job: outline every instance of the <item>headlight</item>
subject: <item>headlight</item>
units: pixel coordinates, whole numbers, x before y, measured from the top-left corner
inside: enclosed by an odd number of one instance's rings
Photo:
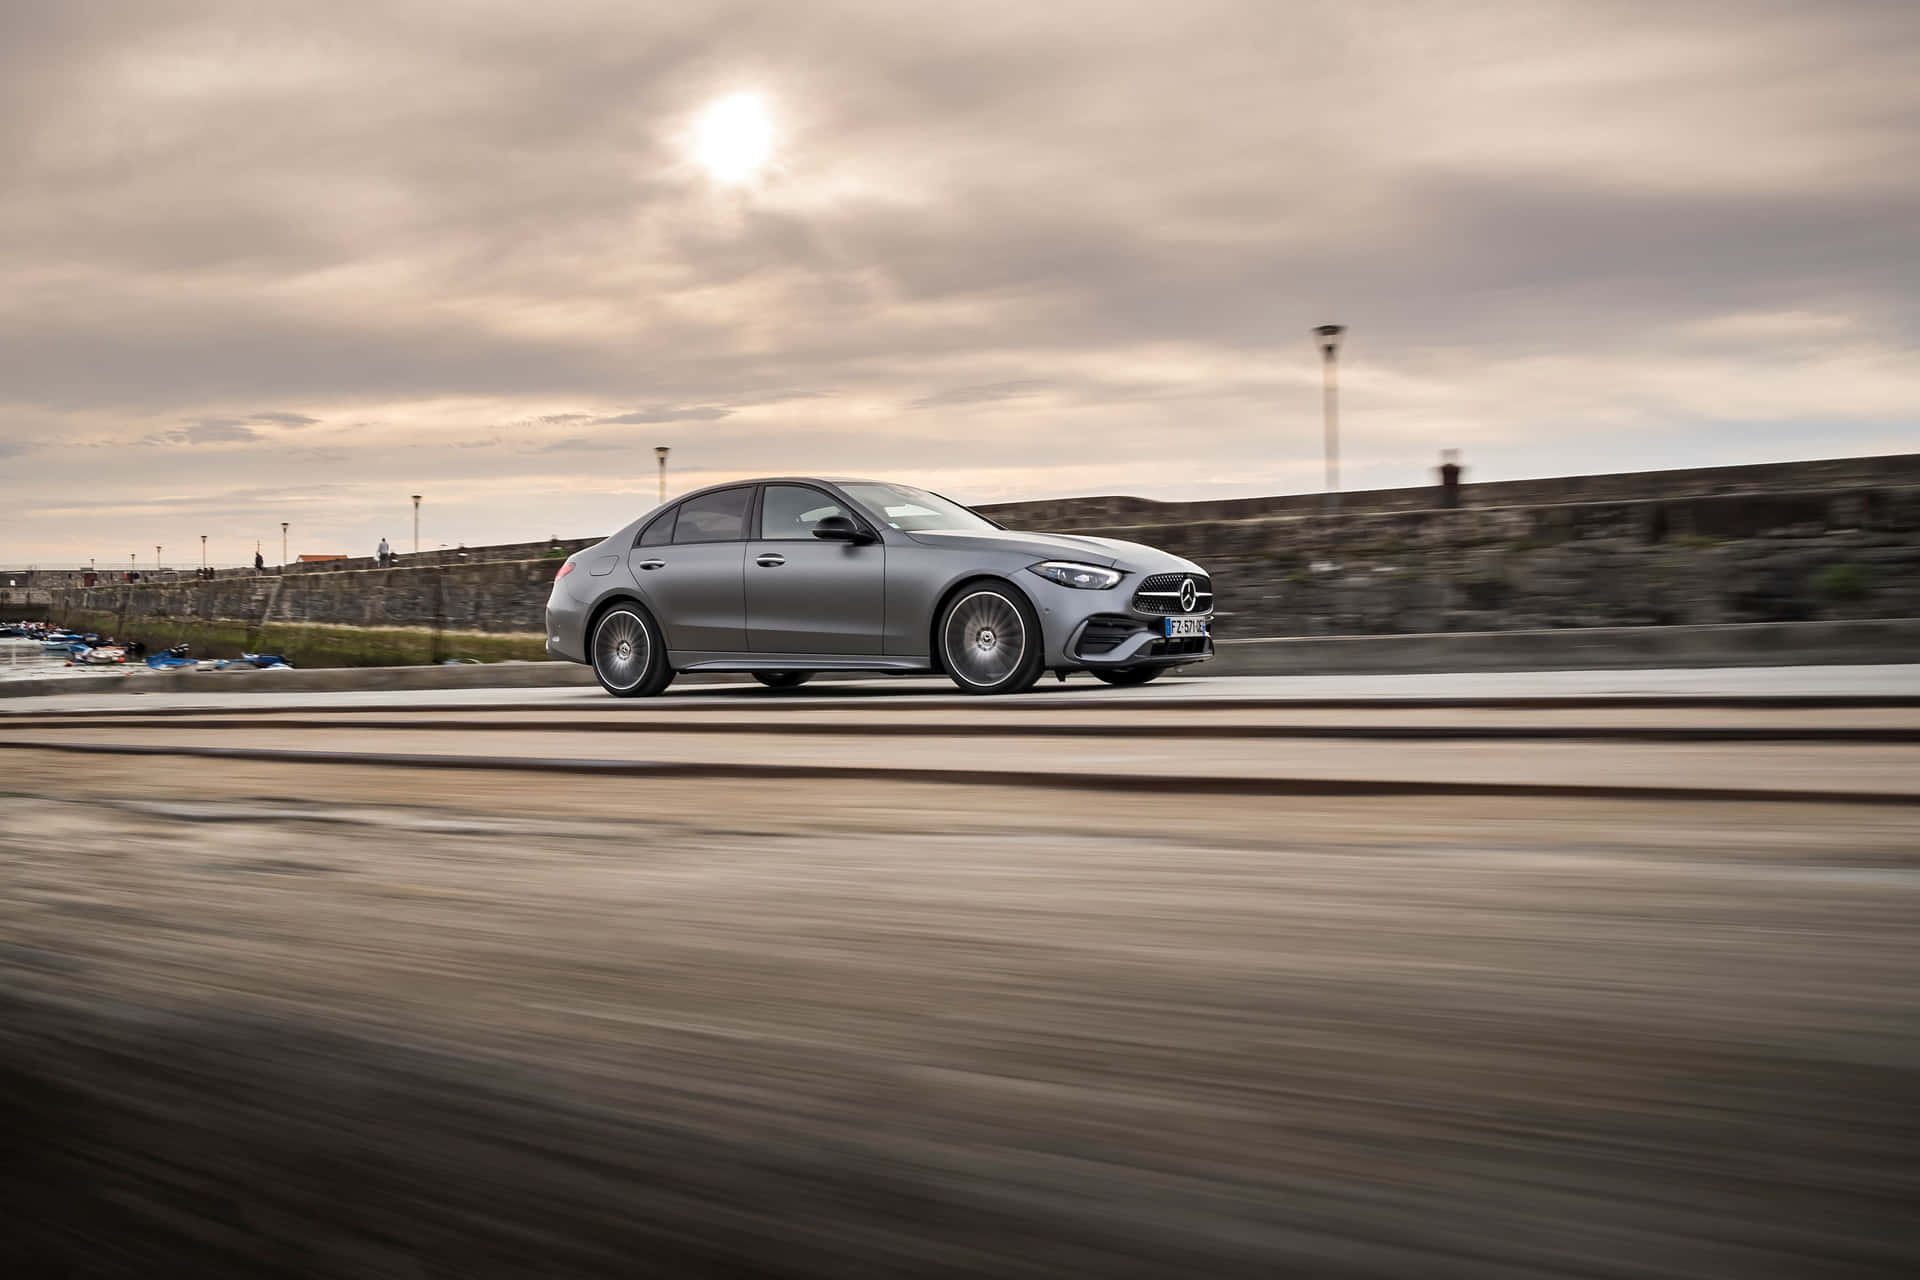
[[[1030,566],[1030,571],[1062,586],[1081,589],[1105,589],[1115,585],[1125,576],[1122,572],[1109,568],[1073,562],[1049,561]]]

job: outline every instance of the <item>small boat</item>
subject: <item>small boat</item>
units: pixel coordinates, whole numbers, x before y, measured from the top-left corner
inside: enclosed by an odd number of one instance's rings
[[[147,657],[146,664],[149,668],[157,670],[172,670],[198,667],[198,662],[187,656],[190,646],[183,643],[162,652],[153,654]]]
[[[291,669],[292,665],[282,655],[243,653],[239,659],[224,660],[216,664],[216,669],[223,670],[233,668],[264,669]]]
[[[107,665],[124,663],[126,659],[126,650],[120,645],[101,645],[92,647],[76,646],[71,661],[79,665]]]

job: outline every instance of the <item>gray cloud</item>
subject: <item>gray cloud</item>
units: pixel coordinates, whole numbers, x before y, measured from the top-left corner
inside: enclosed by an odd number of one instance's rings
[[[258,433],[240,421],[229,419],[204,419],[180,429],[151,434],[143,438],[142,443],[153,445],[193,445],[249,442],[259,438]]]
[[[1023,380],[953,388],[914,400],[907,406],[913,410],[990,403],[1034,395],[1045,389],[1045,383],[1033,380]]]
[[[549,442],[531,451],[538,453],[564,453],[608,450],[621,447],[618,443],[595,437],[577,436]]]
[[[729,416],[734,410],[715,406],[694,406],[682,407],[663,406],[650,409],[633,411],[622,415],[595,419],[599,425],[627,425],[661,423],[684,421],[713,421]]]
[[[211,0],[153,4],[0,5],[0,457],[0,507],[32,516],[71,488],[156,514],[150,541],[185,542],[150,494],[272,493],[285,478],[338,487],[306,517],[316,538],[354,546],[408,491],[431,490],[446,541],[545,535],[560,520],[614,520],[651,495],[650,458],[611,473],[587,426],[655,426],[681,478],[812,468],[906,474],[974,499],[1090,488],[1198,496],[1315,484],[1319,398],[1307,327],[1347,322],[1345,446],[1352,483],[1409,483],[1450,444],[1484,477],[1910,448],[1920,388],[1920,182],[1920,11],[1908,0],[1817,6],[1774,0],[1541,0],[1521,13],[1475,0],[1356,0],[1330,7],[1192,0],[1176,24],[1145,0],[902,9],[852,0],[668,9],[569,3],[449,12],[429,0],[363,0],[297,11]],[[758,186],[719,189],[686,160],[678,138],[702,104],[741,87],[765,93],[779,125],[778,165]],[[288,500],[264,496],[233,522],[274,529]]]

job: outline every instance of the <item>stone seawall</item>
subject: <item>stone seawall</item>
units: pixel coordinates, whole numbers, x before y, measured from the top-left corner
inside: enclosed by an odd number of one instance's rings
[[[1417,633],[1920,617],[1920,489],[1864,489],[1839,493],[1743,495],[1656,501],[1357,513],[1331,519],[1317,516],[1132,525],[1067,524],[1073,531],[1148,543],[1194,560],[1214,573],[1222,634],[1271,636]]]
[[[1215,576],[1221,638],[1410,634],[1920,618],[1920,454],[1790,466],[1814,484],[1788,488],[1785,467],[1683,472],[1516,483],[1544,492],[1599,492],[1647,481],[1659,496],[1497,505],[1486,500],[1514,487],[1469,485],[1457,510],[1353,501],[1341,517],[1322,516],[1314,494],[1231,503],[1162,504],[1136,499],[1085,499],[996,509],[1018,527],[1098,534],[1156,545],[1204,564]],[[541,658],[544,601],[560,558],[588,543],[574,540],[442,552],[383,571],[362,560],[279,573],[225,572],[214,579],[53,589],[52,614],[62,621],[158,644],[186,640],[211,657],[247,649],[283,652],[302,665],[382,665],[453,658]]]
[[[340,571],[230,575],[212,579],[55,590],[54,613],[65,623],[123,637],[138,637],[154,649],[185,641],[203,656],[229,656],[245,651],[283,653],[298,665],[384,666],[453,658],[534,659],[544,657],[543,609],[557,560],[517,560]]]
[[[1460,507],[1521,507],[1600,502],[1649,501],[1787,493],[1841,493],[1863,488],[1920,486],[1920,454],[1546,478],[1462,485],[1458,495]],[[982,505],[979,509],[1012,528],[1054,529],[1092,525],[1149,525],[1321,514],[1327,501],[1321,492],[1190,502],[1163,502],[1131,496],[1092,496]],[[1437,485],[1342,493],[1339,504],[1344,512],[1428,510],[1443,505]]]

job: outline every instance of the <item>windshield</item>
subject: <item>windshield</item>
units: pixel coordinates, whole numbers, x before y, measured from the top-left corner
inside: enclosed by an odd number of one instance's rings
[[[842,490],[869,512],[893,529],[905,532],[972,532],[997,530],[999,526],[965,507],[932,493],[904,486],[884,483],[852,483],[839,485]]]

